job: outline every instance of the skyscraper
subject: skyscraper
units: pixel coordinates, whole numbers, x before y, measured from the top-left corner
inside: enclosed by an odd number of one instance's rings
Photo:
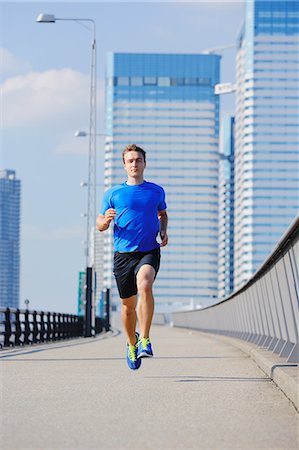
[[[217,295],[218,225],[218,143],[219,121],[219,97],[214,95],[214,85],[219,83],[220,55],[150,54],[116,54],[108,54],[107,77],[107,94],[106,117],[107,133],[112,136],[112,145],[107,146],[105,160],[105,188],[125,181],[125,174],[121,159],[121,152],[128,143],[135,143],[144,148],[147,153],[147,167],[144,178],[163,186],[166,192],[169,218],[169,245],[162,249],[162,263],[155,288],[156,302],[207,304],[215,302]],[[112,238],[111,231],[105,235],[104,281],[106,286],[113,286],[113,298],[118,297],[112,275]]]
[[[227,116],[222,119],[220,128],[219,151],[220,155],[219,170],[219,243],[218,288],[218,296],[222,298],[230,294],[234,288],[234,117]]]
[[[257,270],[297,213],[299,205],[299,155],[298,128],[299,114],[298,91],[298,64],[299,4],[297,0],[273,1],[247,0],[245,23],[240,37],[237,58],[237,82],[235,122],[235,274],[235,288],[239,287]]]
[[[0,171],[0,306],[5,307],[7,306],[17,308],[19,304],[20,265],[20,213],[21,191],[20,181],[16,177],[15,171],[2,169]]]

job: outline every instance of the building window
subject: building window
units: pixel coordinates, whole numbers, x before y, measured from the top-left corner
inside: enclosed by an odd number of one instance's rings
[[[198,85],[201,85],[206,86],[211,84],[211,79],[209,78],[198,78]]]
[[[129,77],[118,77],[117,80],[117,85],[120,86],[129,86]]]
[[[158,77],[158,85],[161,86],[170,86],[170,78],[168,77]]]
[[[153,85],[157,85],[157,78],[155,77],[144,77],[143,82],[144,80],[144,85],[148,85],[152,86]]]
[[[141,86],[143,85],[143,81],[142,77],[131,77],[131,85],[134,86]]]
[[[185,80],[185,85],[197,85],[197,80],[198,82],[197,78],[190,77],[186,77]]]

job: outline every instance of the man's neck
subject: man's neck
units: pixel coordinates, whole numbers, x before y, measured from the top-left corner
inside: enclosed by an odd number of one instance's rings
[[[144,178],[143,177],[137,178],[128,177],[126,184],[129,185],[139,185],[143,183],[144,182]]]

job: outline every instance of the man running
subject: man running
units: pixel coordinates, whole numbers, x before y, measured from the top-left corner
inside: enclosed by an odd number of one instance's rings
[[[154,309],[154,299],[152,289],[160,264],[160,247],[166,246],[168,242],[167,229],[168,218],[167,216],[164,189],[159,185],[145,181],[143,175],[146,164],[146,152],[134,144],[126,147],[122,153],[124,168],[127,174],[127,181],[110,189],[105,192],[101,212],[97,219],[97,229],[102,232],[109,228],[110,224],[114,219],[114,273],[119,293],[122,303],[122,319],[127,336],[127,362],[130,369],[134,370],[139,369],[142,357],[152,357],[153,353],[150,338],[150,331]],[[140,328],[140,335],[136,331],[137,314]],[[161,244],[155,240],[160,232]],[[137,295],[139,293],[138,309],[136,315]]]

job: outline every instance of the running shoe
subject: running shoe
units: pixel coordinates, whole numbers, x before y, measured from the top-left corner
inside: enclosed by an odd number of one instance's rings
[[[139,339],[137,351],[137,358],[140,359],[144,357],[153,357],[153,353],[151,343],[149,338],[143,338]]]
[[[136,343],[135,345],[127,344],[127,363],[130,369],[135,370],[139,369],[139,368],[141,364],[141,360],[137,358],[137,351],[139,339],[139,335],[140,334],[136,333]]]

